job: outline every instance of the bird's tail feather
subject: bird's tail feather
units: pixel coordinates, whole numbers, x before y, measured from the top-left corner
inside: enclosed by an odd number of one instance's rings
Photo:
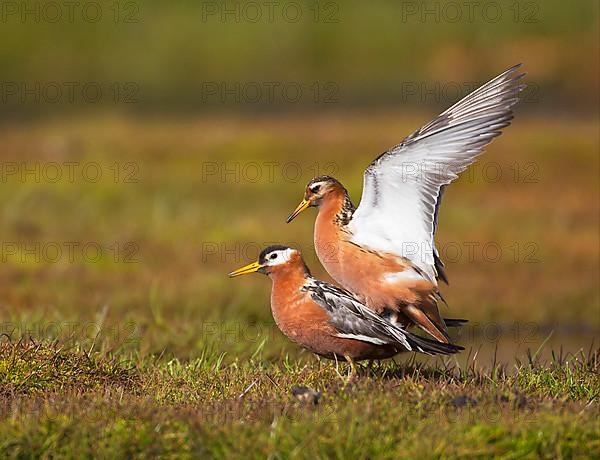
[[[433,320],[425,311],[412,305],[407,305],[402,310],[413,322],[416,325],[435,339],[440,342],[446,343],[450,343],[451,341],[444,324],[442,323],[438,312],[438,321]],[[434,313],[437,311],[435,310],[430,313]],[[439,320],[441,324],[438,323]]]
[[[468,323],[468,320],[464,319],[452,318],[444,318],[444,321],[447,327],[461,327]]]
[[[426,354],[433,355],[447,355],[457,353],[465,349],[464,347],[450,343],[445,343],[429,339],[411,333],[405,332],[406,339],[412,348],[413,346],[413,351],[419,351]]]

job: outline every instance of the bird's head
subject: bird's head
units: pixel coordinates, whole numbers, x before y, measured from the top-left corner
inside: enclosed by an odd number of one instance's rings
[[[260,253],[257,261],[247,265],[229,273],[228,277],[234,277],[256,272],[262,273],[268,275],[292,268],[302,268],[302,270],[308,271],[302,258],[300,251],[283,245],[274,245],[266,248]]]
[[[305,189],[304,198],[292,213],[286,220],[287,223],[291,222],[296,216],[309,207],[318,207],[329,197],[334,194],[345,193],[345,190],[342,184],[334,178],[330,176],[318,176],[309,181]]]

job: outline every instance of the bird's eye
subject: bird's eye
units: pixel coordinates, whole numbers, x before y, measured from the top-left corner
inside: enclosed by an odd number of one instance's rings
[[[270,259],[274,259],[277,258],[277,254],[275,253],[274,253],[270,255]]]
[[[320,185],[315,185],[310,188],[310,189],[312,193],[317,193],[320,189]]]

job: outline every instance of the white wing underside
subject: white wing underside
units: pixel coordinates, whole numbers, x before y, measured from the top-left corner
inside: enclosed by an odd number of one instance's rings
[[[509,125],[513,116],[510,108],[518,102],[518,93],[525,87],[519,83],[524,74],[518,74],[519,64],[498,76],[461,100],[429,123],[409,136],[400,144],[392,148],[373,161],[365,171],[361,201],[350,222],[353,242],[376,251],[385,252],[407,258],[435,282],[437,274],[433,255],[437,253],[434,241],[434,235],[437,223],[437,207],[442,188],[457,178],[459,173],[465,170],[494,138],[501,134],[501,129]]]

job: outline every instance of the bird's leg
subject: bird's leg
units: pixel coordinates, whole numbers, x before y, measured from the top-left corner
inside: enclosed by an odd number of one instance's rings
[[[357,373],[354,361],[353,360],[349,355],[343,355],[346,360],[350,365],[350,370],[347,377],[347,383],[351,383],[356,379]]]
[[[373,366],[374,360],[370,360],[368,361],[367,370],[367,375],[369,375],[370,376],[372,372],[372,368]]]
[[[340,378],[340,379],[345,380],[341,373],[339,371],[339,364],[337,356],[337,354],[334,354],[335,366],[335,370],[337,374]]]

